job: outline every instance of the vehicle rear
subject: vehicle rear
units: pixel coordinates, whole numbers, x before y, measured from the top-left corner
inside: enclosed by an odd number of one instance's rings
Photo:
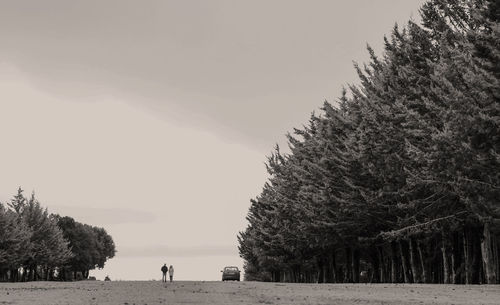
[[[222,276],[222,281],[232,280],[239,281],[240,281],[240,270],[236,267],[230,266],[224,268]]]

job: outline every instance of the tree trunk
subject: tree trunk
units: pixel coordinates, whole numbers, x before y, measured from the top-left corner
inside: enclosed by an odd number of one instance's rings
[[[394,243],[395,242],[391,242],[391,281],[392,283],[396,283],[398,282],[397,275],[397,265],[396,261],[397,257],[396,250]]]
[[[323,272],[322,272],[323,274],[322,283],[327,283],[328,281],[328,266],[327,264],[323,264],[322,268]]]
[[[451,271],[451,283],[453,284],[457,284],[456,272],[455,265],[456,264],[455,259],[455,255],[454,248],[452,247],[450,255],[451,259],[450,263]]]
[[[337,275],[337,271],[336,256],[335,252],[333,252],[332,251],[330,259],[331,258],[330,266],[331,270],[331,282],[333,283],[337,283],[339,278]]]
[[[378,269],[379,275],[379,281],[380,283],[384,283],[386,281],[385,277],[384,262],[383,249],[382,249],[379,247],[377,247],[378,256],[379,262],[379,271]]]
[[[333,281],[334,274],[333,265],[333,256],[335,255],[333,251],[328,251],[326,256],[325,271],[325,283],[332,283]]]
[[[494,255],[497,268],[496,270],[497,278],[497,284],[500,284],[500,259],[499,254],[500,246],[499,242],[498,237],[495,237],[494,242],[495,247],[494,248]]]
[[[317,259],[317,283],[324,283],[325,281],[325,264],[323,260],[324,259]]]
[[[359,283],[359,274],[360,276],[359,264],[360,258],[359,249],[353,249],[352,252],[352,261],[351,259],[352,265],[352,282],[355,283]]]
[[[472,253],[471,274],[472,275],[471,280],[471,284],[480,284],[482,281],[482,267],[481,256],[480,241],[480,237],[477,228],[473,228],[471,231],[471,235],[469,236],[471,244]]]
[[[447,243],[446,236],[444,232],[440,232],[442,233],[442,244],[441,251],[442,249],[443,269],[443,283],[445,284],[449,284],[449,278],[450,280],[449,271],[449,265],[447,249],[446,245]]]
[[[346,261],[345,265],[346,269],[344,275],[344,283],[351,283],[352,281],[352,252],[350,248],[346,247],[345,250],[345,255]]]
[[[490,225],[488,222],[484,224],[483,233],[481,244],[481,249],[483,265],[485,276],[485,280],[486,284],[496,284],[497,280],[496,269],[492,244],[492,239],[490,229]]]
[[[422,249],[419,241],[417,241],[417,248],[419,255],[421,267],[422,273],[422,281],[423,283],[427,283],[428,282],[427,269],[425,261],[425,257],[424,257]]]
[[[471,284],[472,282],[471,270],[470,257],[470,246],[468,238],[467,227],[463,229],[463,241],[464,263],[465,283],[466,284]]]
[[[407,265],[405,252],[403,246],[403,241],[400,240],[398,243],[399,244],[400,254],[402,265],[404,282],[407,283],[411,283],[409,276],[409,270]]]
[[[412,272],[413,278],[413,283],[417,283],[421,282],[419,278],[419,274],[418,269],[416,262],[415,251],[413,245],[413,240],[414,239],[410,238],[408,240],[410,256],[410,264]]]
[[[457,232],[453,232],[452,236],[451,251],[451,283],[456,284],[460,283],[458,277],[459,273],[457,273],[458,265],[457,267],[459,259],[460,261],[460,256],[459,249],[460,251],[458,234]]]
[[[380,261],[379,256],[378,247],[373,246],[371,251],[370,260],[371,266],[368,278],[370,283],[380,283],[380,273],[379,275],[380,265],[379,267]]]

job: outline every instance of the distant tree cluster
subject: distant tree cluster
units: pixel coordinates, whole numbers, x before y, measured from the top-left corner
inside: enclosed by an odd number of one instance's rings
[[[325,102],[320,115],[313,114],[307,126],[288,136],[291,153],[283,154],[277,148],[268,158],[267,167],[270,177],[262,192],[251,204],[247,218],[250,226],[238,235],[240,256],[245,260],[246,280],[301,282],[360,282],[364,281],[402,283],[500,283],[500,271],[500,3],[494,0],[432,0],[421,6],[421,25],[410,21],[404,29],[395,27],[390,37],[385,39],[385,50],[381,58],[368,46],[371,61],[362,67],[355,64],[361,83],[344,91],[336,106]]]
[[[97,268],[103,268],[107,259],[114,257],[115,247],[111,236],[102,228],[95,227],[80,223],[69,217],[62,217],[58,215],[49,214],[46,208],[42,208],[34,193],[29,199],[23,196],[23,191],[20,187],[16,196],[5,205],[0,202],[0,281],[70,280],[88,277],[89,270]]]

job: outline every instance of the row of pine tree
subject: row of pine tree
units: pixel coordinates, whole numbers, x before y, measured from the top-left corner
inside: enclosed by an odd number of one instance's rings
[[[95,227],[77,222],[71,217],[63,217],[48,213],[47,209],[42,207],[34,194],[28,199],[23,195],[23,191],[20,187],[18,192],[11,201],[4,205],[0,202],[0,281],[71,280],[88,278],[89,270],[97,268],[103,268],[106,261],[115,255],[115,246],[112,238],[103,228]]]
[[[498,284],[500,280],[500,3],[494,0],[430,0],[420,8],[421,23],[411,21],[403,28],[395,27],[390,37],[385,38],[385,50],[379,58],[369,46],[370,62],[362,66],[355,65],[360,78],[360,85],[351,85],[335,104],[325,102],[319,115],[313,114],[307,125],[288,136],[290,152],[283,155],[278,148],[268,158],[267,167],[270,177],[259,196],[251,202],[247,218],[250,226],[238,235],[240,256],[245,260],[245,275],[247,280],[294,282],[357,282]]]

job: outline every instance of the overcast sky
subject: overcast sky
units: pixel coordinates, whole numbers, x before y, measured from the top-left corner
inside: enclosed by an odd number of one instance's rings
[[[267,1],[65,1],[0,1],[0,201],[9,200],[20,185],[29,193],[34,189],[42,204],[52,212],[71,216],[82,222],[105,227],[115,240],[119,252],[97,276],[125,279],[158,279],[162,263],[174,264],[178,279],[218,280],[223,265],[243,265],[238,256],[236,234],[246,227],[245,217],[251,198],[257,196],[266,178],[264,161],[275,143],[285,144],[285,133],[305,123],[312,111],[317,111],[325,99],[334,101],[343,86],[357,80],[351,61],[367,61],[366,43],[370,43],[380,55],[384,34],[389,34],[395,22],[403,24],[411,18],[416,19],[422,0]]]

